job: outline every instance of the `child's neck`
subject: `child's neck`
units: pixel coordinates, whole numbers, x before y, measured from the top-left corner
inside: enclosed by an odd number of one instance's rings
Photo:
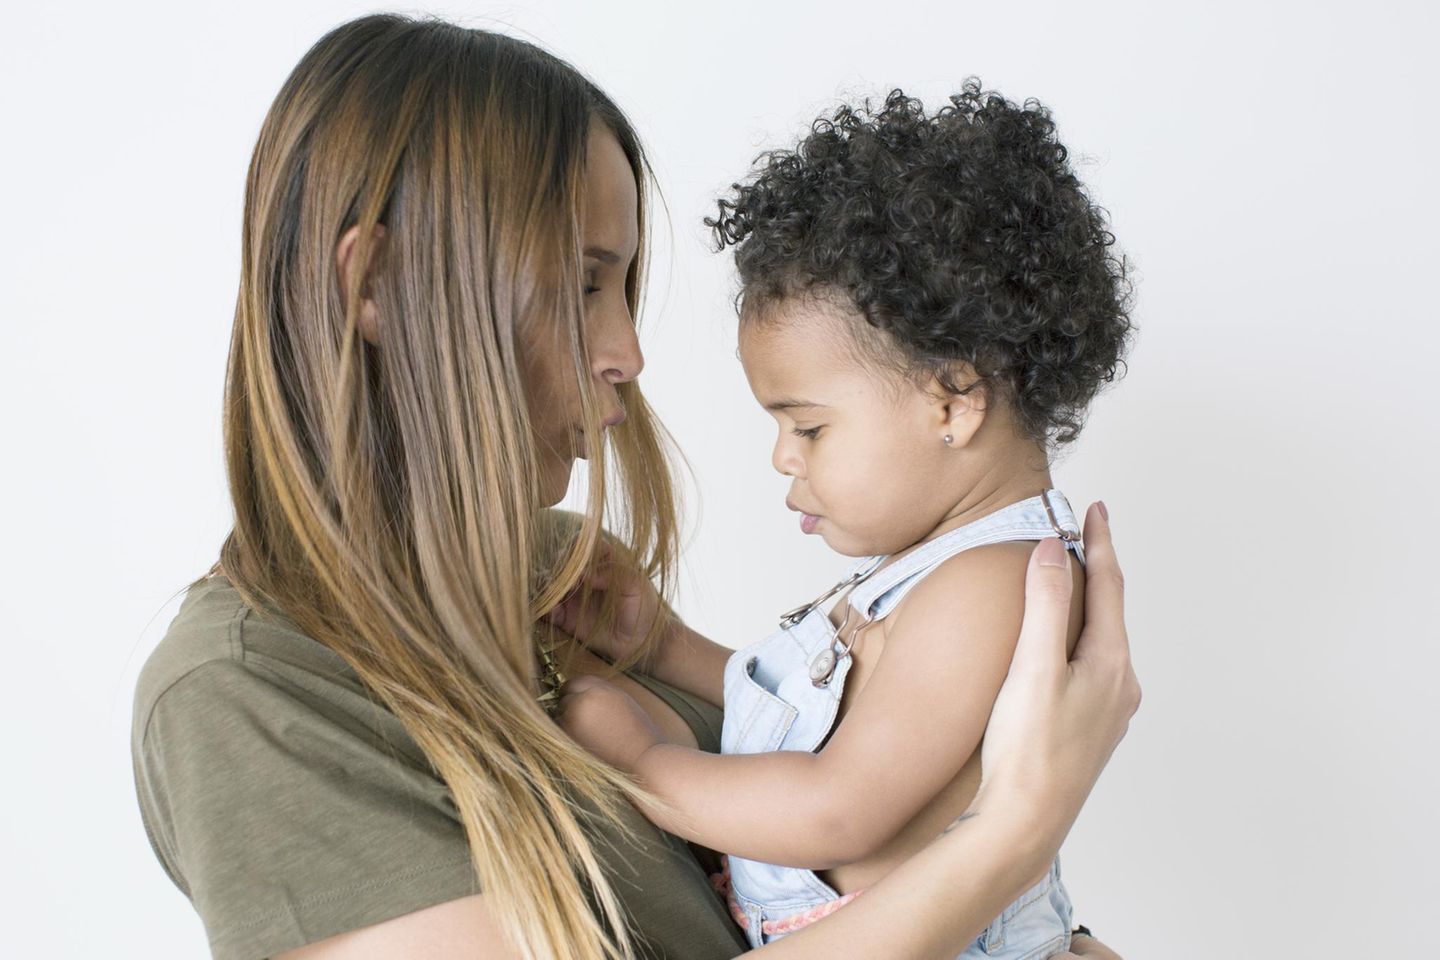
[[[1006,449],[984,459],[984,465],[973,476],[965,478],[960,486],[964,493],[930,532],[915,545],[930,541],[948,532],[980,519],[1006,506],[1038,495],[1053,486],[1047,456],[1039,444],[1026,441],[1006,445]]]

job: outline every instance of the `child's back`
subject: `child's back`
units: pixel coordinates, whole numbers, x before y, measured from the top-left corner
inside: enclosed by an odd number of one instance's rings
[[[979,746],[991,706],[1009,664],[1021,620],[1025,570],[1032,541],[1056,535],[1074,551],[1077,578],[1081,558],[1077,522],[1060,492],[1048,491],[975,516],[961,513],[915,547],[890,557],[865,558],[841,581],[851,588],[828,617],[815,603],[788,613],[775,633],[734,653],[725,668],[723,751],[741,761],[755,755],[789,759],[791,774],[773,783],[768,807],[742,806],[747,826],[728,845],[731,912],[757,947],[832,912],[930,842],[968,807],[979,785]],[[980,946],[988,956],[1019,956],[1066,945],[1071,910],[1056,864],[987,930]],[[739,768],[733,795],[744,798],[747,778],[764,787],[766,772]],[[1072,641],[1078,634],[1081,608],[1072,607]]]
[[[971,548],[944,561],[892,609],[891,613],[864,631],[863,642],[852,646],[853,660],[835,723],[842,723],[876,672],[887,651],[887,635],[893,630],[899,638],[916,637],[920,642],[891,654],[908,669],[923,670],[935,660],[963,658],[967,668],[1004,678],[1023,612],[1025,572],[1034,542],[1010,541]],[[819,874],[842,895],[866,888],[924,847],[968,808],[981,783],[979,742],[959,770],[896,834],[868,856]],[[1083,621],[1084,567],[1072,556],[1070,563],[1076,587],[1072,596],[1069,644],[1073,648]],[[976,649],[980,642],[966,643],[966,638],[995,637],[989,649]],[[844,616],[844,605],[836,605],[829,618],[837,627]],[[839,636],[848,645],[859,623],[855,623]],[[991,699],[978,704],[988,716]],[[931,762],[925,757],[916,757],[916,766]]]

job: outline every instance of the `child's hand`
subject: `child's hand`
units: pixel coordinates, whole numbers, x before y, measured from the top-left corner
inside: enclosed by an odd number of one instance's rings
[[[571,678],[566,684],[559,720],[561,727],[576,741],[592,753],[621,770],[633,773],[641,755],[652,746],[665,742],[663,736],[645,711],[633,698],[613,684],[590,675]]]
[[[653,583],[641,572],[623,561],[607,542],[602,541],[598,547],[595,560],[583,576],[581,584],[544,617],[557,627],[574,637],[587,647],[617,661],[634,653],[658,619],[673,620],[673,614],[663,602]],[[611,626],[600,623],[600,611],[607,594],[614,600],[615,621]]]

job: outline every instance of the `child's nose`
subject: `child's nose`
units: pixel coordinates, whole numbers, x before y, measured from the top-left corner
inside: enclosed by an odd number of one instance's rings
[[[772,465],[777,472],[783,475],[798,479],[803,479],[803,462],[796,452],[793,445],[780,438],[776,443],[772,451]]]

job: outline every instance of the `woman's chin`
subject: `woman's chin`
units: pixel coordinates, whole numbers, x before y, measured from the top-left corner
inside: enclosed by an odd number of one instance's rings
[[[540,486],[540,500],[542,506],[552,507],[564,500],[570,485],[575,458],[569,457],[563,459],[557,458],[546,465]]]

